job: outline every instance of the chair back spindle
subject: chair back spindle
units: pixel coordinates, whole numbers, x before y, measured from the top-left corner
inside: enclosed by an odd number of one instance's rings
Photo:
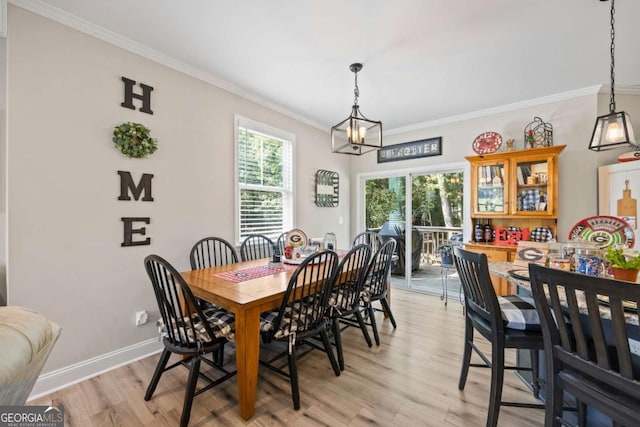
[[[272,240],[265,236],[260,234],[253,234],[246,237],[241,246],[240,251],[242,261],[249,261],[259,259],[272,257],[274,248],[274,244]]]

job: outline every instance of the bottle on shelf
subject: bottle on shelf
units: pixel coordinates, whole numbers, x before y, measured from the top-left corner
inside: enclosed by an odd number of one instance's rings
[[[481,223],[480,219],[478,219],[474,229],[474,238],[475,242],[484,242],[484,229]]]
[[[493,228],[491,225],[489,220],[487,219],[486,223],[484,226],[483,231],[484,237],[484,241],[488,243],[493,241]]]

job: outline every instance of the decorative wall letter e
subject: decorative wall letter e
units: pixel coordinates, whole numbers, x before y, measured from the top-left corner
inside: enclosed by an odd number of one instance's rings
[[[152,192],[152,182],[153,174],[143,174],[138,185],[136,187],[130,172],[126,171],[119,171],[117,172],[120,177],[120,195],[117,200],[131,201],[129,194],[130,191],[135,200],[139,200],[141,194],[144,190],[144,196],[141,201],[153,201]]]
[[[146,217],[122,217],[121,219],[124,223],[124,239],[120,246],[127,246],[150,245],[150,241],[151,239],[147,237],[145,240],[137,241],[133,241],[133,234],[139,234],[143,236],[146,234],[146,228],[142,227],[134,229],[132,224],[135,222],[142,222],[146,224],[150,224],[150,218]]]
[[[151,95],[151,91],[153,91],[153,87],[140,83],[139,85],[142,90],[142,94],[133,93],[134,85],[136,85],[136,81],[127,78],[123,76],[121,78],[124,83],[124,102],[120,103],[122,107],[135,110],[135,107],[133,103],[133,98],[142,101],[142,106],[139,111],[153,115],[153,111],[151,109],[151,104],[150,99]]]

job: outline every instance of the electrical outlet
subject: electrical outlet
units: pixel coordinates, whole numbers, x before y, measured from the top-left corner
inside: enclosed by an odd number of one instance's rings
[[[640,341],[638,341],[634,339],[629,338],[628,340],[631,353],[637,356],[640,356]]]
[[[147,311],[139,311],[141,312],[136,312],[135,318],[135,322],[136,326],[140,326],[148,322],[148,315]]]

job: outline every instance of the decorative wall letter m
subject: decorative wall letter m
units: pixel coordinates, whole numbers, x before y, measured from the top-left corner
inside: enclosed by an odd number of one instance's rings
[[[136,201],[139,200],[141,194],[144,190],[144,196],[141,201],[153,201],[152,192],[152,182],[153,174],[143,174],[138,185],[136,187],[130,172],[126,171],[119,171],[117,172],[120,177],[120,195],[117,200],[130,201],[129,190]]]
[[[151,105],[150,98],[153,87],[140,83],[139,85],[142,90],[142,94],[133,93],[134,85],[136,85],[136,81],[127,78],[123,76],[121,78],[124,83],[124,102],[120,103],[122,107],[135,110],[135,107],[133,103],[133,98],[142,101],[142,106],[139,111],[153,115],[153,111],[151,109]]]

